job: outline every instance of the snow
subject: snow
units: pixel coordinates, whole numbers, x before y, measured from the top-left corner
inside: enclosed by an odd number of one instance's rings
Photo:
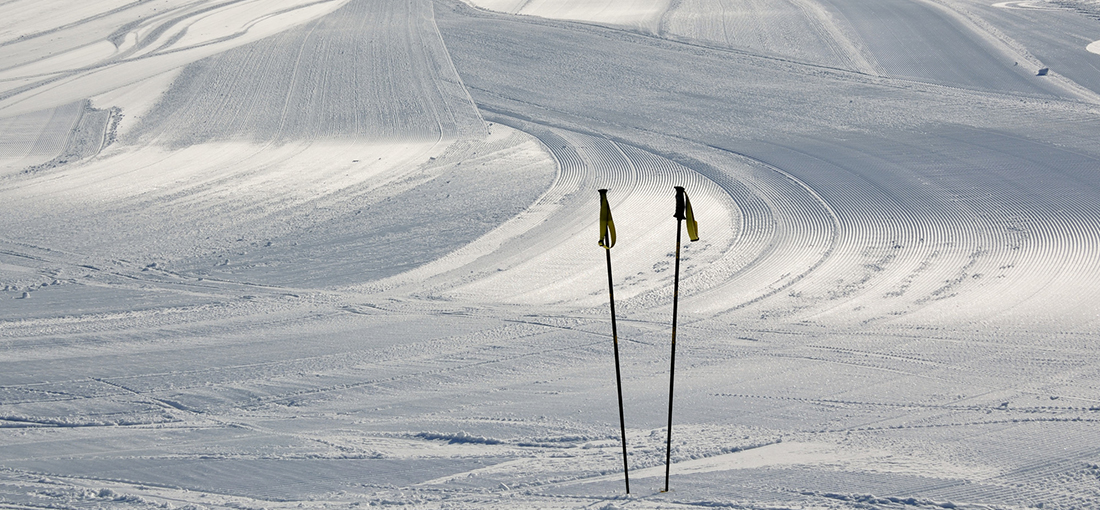
[[[113,90],[248,43],[256,41],[330,13],[347,2],[336,0],[317,2],[306,0],[234,2],[230,5],[210,7],[209,2],[159,2],[173,4],[159,14],[149,15],[147,5],[131,5],[103,13],[121,26],[133,29],[123,35],[121,44],[93,38],[118,35],[101,33],[93,15],[69,25],[60,24],[43,28],[38,37],[53,36],[56,42],[48,46],[37,44],[26,34],[7,43],[12,49],[0,63],[5,70],[0,80],[8,83],[0,100],[0,114],[6,117],[56,106]],[[41,54],[48,47],[52,56],[18,64]],[[69,47],[68,41],[57,36],[69,36],[77,47]],[[53,10],[65,10],[55,6]]]
[[[1008,9],[1043,9],[1048,7],[1048,2],[1041,0],[1032,0],[1028,1],[1018,1],[998,2],[993,4],[993,7]]]
[[[510,0],[172,0],[72,2],[15,0],[0,4],[0,370],[0,508],[620,508],[1090,508],[1100,499],[1100,366],[1098,360],[1100,251],[1100,92],[1094,2],[931,0],[514,1]],[[682,245],[670,493],[664,487],[674,246],[673,185],[688,189],[702,240]],[[597,231],[600,188],[606,187],[618,232],[613,265],[632,494],[624,494],[605,262]]]
[[[614,24],[654,32],[658,30],[662,17],[673,2],[669,0],[470,0],[470,4],[482,8],[512,14],[529,15],[549,18]]]
[[[663,26],[665,35],[733,47],[749,49],[755,52],[770,53],[809,62],[867,72],[874,72],[874,66],[855,44],[852,38],[845,34],[842,21],[828,11],[823,4],[802,0],[762,1],[754,0],[729,0],[720,2],[688,1],[677,2],[676,8],[670,11]]]

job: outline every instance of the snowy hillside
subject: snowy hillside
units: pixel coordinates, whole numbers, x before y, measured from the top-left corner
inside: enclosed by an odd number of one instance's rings
[[[588,0],[163,0],[82,2],[9,0],[0,8],[0,508],[666,508],[1090,508],[1100,500],[1100,5],[1093,0]],[[687,188],[702,240],[682,245],[670,493],[663,489],[676,231],[673,185]],[[631,494],[624,493],[605,257],[597,243],[600,188],[606,188],[619,236],[612,251]]]

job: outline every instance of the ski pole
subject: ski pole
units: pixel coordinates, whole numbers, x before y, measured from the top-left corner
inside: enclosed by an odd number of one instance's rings
[[[611,255],[610,250],[615,242],[615,230],[606,194],[608,190],[600,189],[601,208],[600,217],[600,245],[605,248],[607,267],[611,317],[618,399],[625,483],[626,493],[630,494],[624,411],[621,378],[614,300]]]
[[[668,492],[669,487],[673,409],[675,359],[676,351],[676,333],[678,310],[678,290],[680,267],[681,237],[681,227],[685,218],[688,223],[687,227],[690,240],[693,242],[698,240],[697,227],[688,197],[683,187],[676,185],[676,208],[674,216],[677,220],[674,281],[672,329],[671,344],[670,379],[666,450],[666,471],[664,492]]]

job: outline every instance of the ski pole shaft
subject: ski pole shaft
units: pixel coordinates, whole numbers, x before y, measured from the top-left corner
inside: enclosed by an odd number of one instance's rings
[[[618,398],[621,435],[626,493],[630,494],[627,454],[624,411],[619,354],[614,302],[612,270],[610,250],[606,250],[606,254],[608,275],[612,329]]]
[[[665,487],[663,492],[668,492],[669,488],[671,444],[671,435],[673,411],[674,380],[676,345],[676,333],[678,305],[678,286],[680,266],[680,256],[681,230],[682,218],[678,217],[677,226],[674,280],[673,312],[672,327],[669,400],[666,451],[666,466]],[[678,212],[680,203],[678,199]]]

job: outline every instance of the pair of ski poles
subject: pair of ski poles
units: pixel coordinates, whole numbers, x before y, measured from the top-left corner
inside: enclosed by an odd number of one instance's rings
[[[688,197],[683,187],[676,185],[676,207],[674,215],[677,220],[674,279],[669,400],[666,452],[665,492],[669,491],[669,485],[674,379],[675,364],[678,293],[682,225],[686,219],[689,238],[693,242],[698,240],[697,227]],[[626,493],[630,494],[626,438],[616,320],[614,302],[612,267],[610,249],[615,243],[615,230],[607,197],[608,189],[600,189],[601,208],[600,213],[600,236],[599,245],[605,248],[607,265],[611,316],[621,432]]]

